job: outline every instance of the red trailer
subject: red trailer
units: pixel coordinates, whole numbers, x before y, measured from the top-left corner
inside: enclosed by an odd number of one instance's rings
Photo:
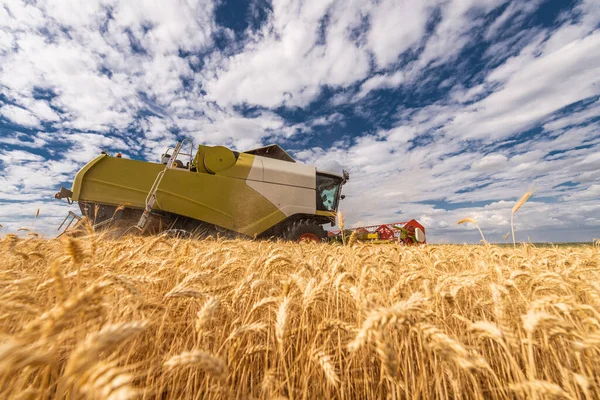
[[[425,227],[415,220],[406,221],[352,228],[348,230],[350,234],[356,231],[357,239],[362,241],[381,242],[386,242],[397,241],[402,244],[409,245],[426,244]],[[335,237],[341,235],[341,230],[328,232],[330,237]]]

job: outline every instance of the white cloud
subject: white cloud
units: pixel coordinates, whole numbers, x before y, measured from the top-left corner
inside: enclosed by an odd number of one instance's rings
[[[401,54],[420,43],[424,35],[427,22],[435,3],[431,1],[383,0],[374,7],[370,17],[370,29],[367,35],[369,49],[374,53],[378,68],[384,68],[395,62]]]
[[[508,27],[510,33],[511,27],[518,26],[521,21],[530,16],[535,11],[536,11],[540,4],[544,0],[530,0],[526,2],[512,2],[508,4],[500,16],[493,21],[487,28],[485,32],[485,39],[491,40],[500,33],[501,28],[505,28]]]
[[[321,117],[316,119],[309,122],[309,125],[313,127],[318,126],[323,126],[330,125],[333,123],[343,123],[345,117],[340,113],[334,113],[330,115],[325,117]]]
[[[399,86],[405,79],[404,73],[401,70],[392,74],[379,74],[372,77],[365,81],[361,86],[359,93],[356,95],[355,100],[359,100],[365,97],[367,94],[376,89],[394,88]]]
[[[42,161],[45,159],[41,156],[29,152],[18,150],[14,150],[12,151],[7,151],[0,153],[0,161],[4,162],[6,165],[10,165],[18,163],[24,161]]]
[[[63,127],[81,130],[107,131],[113,128],[121,130],[128,128],[134,121],[138,111],[147,104],[138,97],[140,92],[146,93],[149,99],[160,106],[167,106],[176,99],[175,92],[182,90],[181,77],[191,77],[192,73],[184,58],[178,57],[178,51],[199,51],[211,44],[211,34],[215,26],[212,17],[214,6],[211,1],[180,1],[159,4],[151,1],[83,1],[41,1],[34,6],[11,0],[4,24],[13,30],[14,40],[3,40],[18,50],[3,55],[0,66],[0,86],[6,95],[41,119],[55,121],[59,119],[57,113],[46,105],[31,105],[34,90],[40,88],[52,91],[56,96],[49,103],[64,113]],[[41,26],[53,36],[51,41],[38,30]],[[138,44],[142,53],[135,53],[131,45],[134,41]],[[31,26],[20,24],[15,21],[27,21]]]
[[[511,59],[487,76],[489,81],[498,81],[503,83],[503,87],[480,101],[473,104],[455,117],[454,122],[447,127],[448,131],[466,138],[483,138],[497,140],[528,128],[541,119],[562,108],[576,102],[600,94],[600,53],[594,50],[600,47],[600,31],[582,38],[578,38],[539,56],[535,56],[534,52],[540,50],[540,46],[534,46],[525,50],[519,55]],[[562,35],[565,29],[559,29],[551,38]]]
[[[215,78],[209,78],[206,85],[209,98],[222,104],[249,103],[269,107],[274,107],[284,104],[291,106],[304,106],[319,94],[321,85],[346,86],[365,77],[369,71],[369,62],[366,50],[351,40],[349,31],[360,26],[360,11],[347,7],[341,2],[309,2],[293,1],[286,4],[282,2],[274,2],[272,17],[261,31],[260,41],[253,41],[246,44],[243,52],[223,61],[224,69],[217,69]],[[320,37],[318,28],[321,20],[326,14],[331,18],[326,30],[323,44],[319,43]]]
[[[39,148],[44,146],[48,144],[48,141],[44,137],[45,135],[32,136],[17,132],[9,134],[3,137],[0,137],[0,144],[8,145],[13,146],[35,148]]]
[[[381,2],[373,9],[371,21],[371,28],[368,34],[370,51],[374,52],[378,67],[383,68],[397,61],[399,55],[411,49],[422,48],[417,59],[399,71],[385,73],[372,77],[363,84],[355,100],[360,100],[373,90],[398,87],[403,84],[418,84],[422,83],[424,69],[429,66],[437,66],[454,61],[460,52],[471,39],[470,32],[481,25],[481,21],[473,17],[486,14],[507,1],[505,0],[494,0],[476,1],[453,0],[444,2],[435,2],[425,1],[413,3],[388,1]],[[440,11],[440,20],[427,38],[425,32],[426,25],[433,16],[436,9]]]
[[[17,0],[4,0],[2,9],[0,7],[0,26],[17,30],[27,27],[32,27],[34,28],[43,26],[44,22],[44,16],[42,11],[33,5]]]
[[[39,119],[29,111],[25,109],[11,105],[5,105],[0,108],[0,114],[14,123],[28,127],[39,127],[40,123]]]
[[[413,67],[413,71],[418,73],[420,69],[432,63],[438,65],[455,59],[465,45],[472,39],[469,35],[470,31],[479,25],[482,21],[476,18],[491,11],[495,8],[506,2],[506,0],[455,0],[444,3],[441,7],[441,21],[436,27],[432,35],[428,39],[426,44],[416,63]]]
[[[29,110],[31,112],[36,115],[37,118],[44,121],[58,121],[60,118],[58,114],[50,107],[48,105],[45,101],[39,101],[28,99],[22,102]]]
[[[596,101],[596,102],[589,106],[585,109],[581,111],[556,118],[551,121],[544,124],[544,130],[549,131],[554,131],[565,128],[570,126],[577,125],[588,122],[591,118],[598,118],[600,115],[600,101]]]
[[[600,184],[593,184],[587,188],[573,193],[565,196],[564,199],[568,201],[579,200],[596,200],[600,198]]]
[[[50,202],[38,201],[40,200],[22,203],[14,202],[3,202],[0,200],[0,230],[0,234],[11,233],[18,233],[22,236],[26,236],[29,232],[40,233],[47,237],[52,237],[56,235],[58,227],[62,220],[68,213],[69,209],[77,212],[75,204],[69,207],[66,203],[56,201]],[[30,229],[28,231],[16,231],[20,228]],[[38,208],[40,211],[38,218],[35,218]]]
[[[471,165],[471,169],[477,171],[487,171],[491,172],[500,170],[508,162],[507,157],[502,154],[489,154],[484,157],[476,161]]]
[[[123,139],[119,138],[91,133],[70,133],[68,134],[63,134],[62,139],[66,142],[72,143],[72,146],[65,155],[65,159],[74,161],[80,163],[86,163],[95,157],[100,155],[101,151],[106,150],[115,152],[120,151],[126,152],[131,147],[127,145]]]
[[[21,150],[13,150],[9,151],[0,151],[0,163],[3,173],[0,177],[0,200],[20,201],[27,201],[43,199],[51,199],[58,185],[67,181],[69,177],[80,165],[72,160],[57,161],[53,160],[47,160],[41,155]]]
[[[260,40],[247,43],[243,52],[224,61],[224,71],[218,70],[215,77],[210,79],[207,85],[210,98],[224,104],[245,102],[270,107],[285,104],[291,106],[304,106],[318,95],[322,85],[345,87],[365,78],[369,71],[368,54],[373,54],[378,68],[384,68],[396,62],[400,55],[419,44],[423,38],[427,22],[435,6],[433,2],[382,1],[374,2],[365,0],[353,3],[353,9],[344,2],[318,2],[318,6],[309,2],[293,1],[288,3],[278,2],[274,4],[272,18],[261,32]],[[402,72],[384,74],[368,79],[363,85],[357,99],[361,99],[372,89],[396,87],[405,80]],[[352,31],[361,30],[363,18],[369,20],[369,29],[364,33],[364,41],[353,42],[350,35]],[[319,34],[319,24],[326,15],[328,19],[323,39]]]

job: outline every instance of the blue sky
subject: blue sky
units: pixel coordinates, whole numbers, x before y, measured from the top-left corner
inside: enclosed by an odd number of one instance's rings
[[[535,195],[516,215],[517,239],[537,241],[589,241],[600,234],[600,11],[597,1],[405,0],[218,1],[0,0],[0,214],[1,234],[32,226],[49,236],[69,209],[77,210],[53,199],[53,193],[62,185],[69,186],[76,171],[103,149],[137,159],[156,160],[161,152],[180,138],[192,137],[196,143],[221,144],[240,150],[277,142],[298,159],[337,172],[346,167],[351,175],[342,209],[351,226],[416,218],[426,226],[430,242],[476,242],[479,234],[474,227],[455,225],[460,218],[475,217],[490,240],[499,241],[510,229],[510,208],[525,191],[535,188]]]

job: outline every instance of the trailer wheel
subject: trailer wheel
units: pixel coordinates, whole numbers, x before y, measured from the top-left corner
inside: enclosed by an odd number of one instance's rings
[[[310,242],[321,242],[326,237],[326,233],[321,225],[312,220],[300,220],[292,223],[287,227],[283,235],[286,240],[301,242],[305,241]]]

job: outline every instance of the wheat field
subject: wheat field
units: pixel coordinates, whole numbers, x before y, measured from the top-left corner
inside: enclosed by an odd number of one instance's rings
[[[159,237],[112,240],[98,236],[48,240],[7,236],[0,244],[0,398],[187,399],[390,399],[600,398],[600,248],[592,246],[536,248],[530,245],[511,247],[446,245],[417,247],[358,244],[352,246],[233,240],[199,241]]]

